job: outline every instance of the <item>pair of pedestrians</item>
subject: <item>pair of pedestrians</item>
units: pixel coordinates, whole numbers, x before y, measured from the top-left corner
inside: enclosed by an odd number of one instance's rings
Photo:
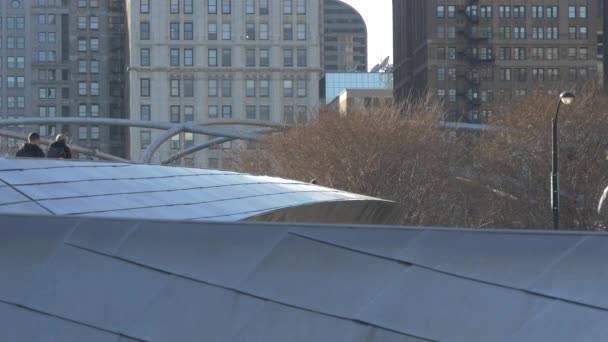
[[[40,142],[40,134],[33,132],[28,135],[28,139],[16,153],[16,157],[39,158],[45,158],[45,154],[39,146]],[[60,159],[71,159],[72,157],[71,151],[66,142],[66,138],[64,134],[57,134],[55,141],[49,147],[46,157]]]

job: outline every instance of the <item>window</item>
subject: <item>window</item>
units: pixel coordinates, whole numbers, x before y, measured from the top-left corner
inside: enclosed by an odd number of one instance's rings
[[[208,13],[211,14],[217,14],[217,0],[208,0]]]
[[[540,40],[544,39],[544,27],[533,27],[532,30],[532,39],[535,40]]]
[[[558,27],[547,27],[546,30],[546,39],[552,40],[556,40],[559,38]]]
[[[293,81],[291,80],[284,80],[283,83],[283,93],[284,97],[293,97]]]
[[[78,22],[78,28],[81,29],[86,29],[87,27],[87,17],[83,16],[78,16],[77,20]]]
[[[180,95],[180,80],[178,79],[171,79],[170,82],[170,96],[173,97],[179,97]]]
[[[192,79],[185,79],[183,80],[184,88],[184,97],[194,97],[194,80]]]
[[[245,36],[246,40],[255,40],[256,33],[255,30],[255,23],[246,23],[246,31]]]
[[[222,97],[231,97],[232,93],[232,80],[230,79],[223,79],[222,82]]]
[[[513,8],[513,18],[518,18],[520,19],[525,18],[525,6],[523,5],[514,5]]]
[[[248,48],[246,51],[246,66],[249,67],[255,67],[256,65],[256,50],[254,49]]]
[[[451,102],[455,102],[456,100],[456,90],[454,89],[449,89],[448,92],[448,101]]]
[[[292,14],[293,12],[293,0],[283,0],[283,14]]]
[[[248,14],[255,14],[255,0],[246,0],[246,4],[245,6],[246,8],[245,13]]]
[[[456,39],[456,27],[452,26],[449,26],[448,29],[448,39]]]
[[[261,49],[259,50],[260,56],[260,66],[263,67],[269,67],[270,65],[269,50],[267,49]]]
[[[216,66],[218,65],[217,56],[217,49],[209,49],[208,52],[208,66]]]
[[[265,15],[269,14],[268,5],[268,0],[259,0],[259,13]]]
[[[444,18],[445,16],[445,6],[443,5],[437,5],[436,8],[436,17],[439,18]]]
[[[231,0],[222,0],[222,14],[230,14],[231,12]]]
[[[184,66],[193,66],[193,51],[195,51],[191,48],[187,48],[185,49],[184,50]]]
[[[184,105],[184,118],[183,116],[184,122],[193,122],[194,120],[194,107],[190,105],[186,105],[185,107]]]
[[[173,66],[179,66],[180,64],[180,52],[179,48],[170,48],[170,65]]]
[[[269,97],[270,89],[270,80],[266,79],[262,79],[259,83],[260,83],[260,97]]]
[[[576,18],[576,6],[571,5],[569,6],[568,7],[568,18],[572,19],[575,18]]]
[[[98,73],[99,73],[99,61],[95,60],[91,60],[90,65],[90,72],[95,74]]]
[[[222,118],[232,118],[232,106],[228,105],[224,105],[226,106],[222,106]]]
[[[306,24],[304,23],[298,23],[297,26],[297,39],[300,40],[306,40],[306,35],[307,37],[306,30]]]
[[[217,97],[218,95],[218,80],[216,79],[209,79],[208,82],[208,96],[211,97]]]
[[[86,73],[88,69],[87,65],[87,61],[81,60],[80,61],[79,59],[78,64],[79,73]]]
[[[513,30],[514,35],[514,39],[518,39],[521,40],[526,39],[526,29],[523,25],[522,27],[514,27]]]
[[[305,49],[297,49],[297,66],[300,67],[306,67],[307,65],[307,50]]]
[[[193,0],[184,0],[184,13],[187,14],[193,14]]]
[[[535,81],[544,81],[544,69],[540,68],[533,68],[532,71],[532,80]]]
[[[179,14],[179,0],[170,0],[170,13],[173,14]]]
[[[587,31],[587,27],[579,27],[579,39],[584,40],[586,40],[588,38]]]
[[[546,18],[558,18],[558,6],[546,6]]]
[[[232,53],[231,55],[232,49],[230,48],[225,48],[223,49],[222,50],[222,66],[231,66],[232,64],[232,57],[231,59]]]
[[[184,40],[193,40],[193,23],[191,22],[185,22],[183,27],[184,33]]]
[[[253,120],[257,119],[256,110],[256,106],[254,105],[247,105],[246,108],[246,118],[252,120]]]
[[[296,84],[297,86],[297,96],[300,97],[306,97],[307,95],[307,80],[297,80]]]
[[[441,60],[445,60],[445,48],[440,47],[439,49],[438,47],[436,51],[437,55],[437,59]]]
[[[79,104],[78,108],[78,112],[80,117],[86,117],[87,115],[87,106],[84,104]]]
[[[587,18],[587,6],[583,5],[581,6],[579,6],[579,18]]]
[[[90,87],[90,95],[93,96],[98,96],[99,94],[99,83],[95,81],[96,82],[91,82]]]
[[[217,24],[215,23],[209,23],[208,26],[208,40],[217,40]]]
[[[222,26],[222,39],[225,40],[231,40],[231,24],[229,23],[223,23]]]
[[[78,136],[80,140],[84,140],[88,139],[88,131],[87,127],[84,127],[80,126],[78,132]]]
[[[140,5],[140,13],[143,14],[148,14],[150,11],[150,0],[141,0]]]
[[[98,51],[99,49],[99,39],[97,38],[90,38],[90,50],[93,51]]]
[[[499,35],[501,39],[506,40],[511,39],[511,27],[509,26],[500,26],[499,29]]]
[[[150,145],[151,141],[151,132],[149,131],[140,131],[140,142],[141,148],[146,148]]]
[[[446,72],[445,68],[438,68],[437,71],[437,80],[440,81],[446,80],[445,79],[446,75],[445,72]]]
[[[179,149],[180,147],[180,135],[179,134],[172,136],[170,139],[170,149]]]
[[[98,30],[99,28],[99,17],[95,16],[91,16],[90,18],[90,22],[89,26],[91,30]]]
[[[510,18],[511,16],[511,6],[507,5],[502,5],[500,6],[499,7],[499,18]]]
[[[87,88],[88,90],[87,83],[85,82],[79,82],[78,85],[78,95],[81,96],[86,96],[87,94]]]
[[[587,60],[588,58],[588,48],[586,47],[581,47],[580,46],[578,56],[579,54],[579,59],[583,60]]]
[[[451,60],[455,60],[456,58],[456,48],[452,47],[449,47],[448,50],[448,59]]]
[[[574,47],[569,47],[568,50],[568,59],[571,60],[575,60],[577,57],[577,49]]]
[[[532,6],[532,18],[539,18],[537,19],[543,18],[543,6],[541,5],[536,5]]]
[[[79,38],[78,41],[78,51],[81,52],[87,51],[87,42],[85,38]]]
[[[437,96],[441,98],[445,97],[446,94],[445,89],[443,89],[439,88],[438,90],[437,88]]]
[[[577,36],[577,28],[574,26],[570,26],[568,29],[568,39],[575,40]]]
[[[579,79],[582,80],[587,80],[588,78],[588,69],[586,68],[579,68]]]
[[[140,92],[141,92],[140,96],[143,97],[150,97],[151,95],[151,83],[150,79],[146,78],[142,78],[140,81]]]
[[[292,24],[287,23],[283,25],[283,40],[293,40],[293,28]]]
[[[171,105],[170,108],[170,122],[175,123],[180,123],[180,106],[178,105]]]
[[[547,48],[546,51],[546,59],[549,60],[558,60],[559,58],[559,49],[557,48]]]
[[[525,68],[516,68],[515,70],[516,80],[520,82],[525,82],[527,78],[527,69]]]
[[[297,5],[296,6],[296,13],[299,14],[306,14],[306,0],[296,0]]]
[[[492,18],[492,5],[481,5],[480,8],[480,14],[481,18]]]
[[[447,8],[447,14],[448,18],[454,18],[456,13],[456,6],[454,5],[448,5]]]
[[[208,108],[208,117],[211,118],[218,118],[218,106],[214,105],[210,105]]]
[[[140,22],[140,40],[150,40],[150,23],[148,22],[142,22],[144,21]]]
[[[500,80],[503,81],[511,81],[511,69],[509,68],[501,68],[500,71]]]
[[[575,81],[577,78],[577,69],[575,68],[569,68],[569,81]]]
[[[255,80],[251,79],[247,79],[246,82],[246,96],[249,97],[255,97],[256,95],[256,93]]]
[[[170,40],[179,40],[180,38],[180,26],[179,22],[171,22],[170,25]]]
[[[294,123],[294,113],[293,106],[289,105],[287,105],[283,107],[283,110],[284,122],[287,123],[291,124]]]
[[[259,108],[259,114],[260,120],[270,121],[270,107],[266,105],[261,105]]]
[[[98,140],[99,138],[99,127],[97,126],[92,126],[91,129],[91,140]]]
[[[269,38],[269,28],[268,23],[260,23],[260,27],[259,38],[261,40],[268,40]]]
[[[443,26],[437,26],[436,31],[437,40],[438,39],[445,39],[445,27]]]
[[[284,67],[293,67],[293,49],[287,48],[283,50],[283,53]]]
[[[151,106],[149,105],[142,105],[141,104],[140,109],[141,120],[146,121],[150,121],[151,119]]]

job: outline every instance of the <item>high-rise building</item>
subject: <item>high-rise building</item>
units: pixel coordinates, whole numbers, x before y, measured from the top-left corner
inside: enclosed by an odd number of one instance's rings
[[[0,2],[0,83],[0,118],[17,118],[34,116],[47,117],[119,117],[125,114],[124,99],[124,68],[125,14],[124,1],[114,0],[107,1],[91,0],[8,0]],[[71,142],[82,146],[94,148],[120,156],[126,155],[124,130],[102,126],[71,126],[42,125],[28,129],[38,130],[42,136],[51,136],[61,131],[67,134]]]
[[[495,111],[497,102],[513,101],[518,97],[538,93],[558,94],[562,90],[574,87],[577,83],[602,79],[598,72],[597,47],[597,33],[602,27],[600,0],[560,0],[529,2],[519,2],[509,1],[501,3],[487,0],[448,1],[442,0],[413,0],[409,1],[393,0],[394,32],[394,78],[396,99],[403,99],[429,91],[445,101],[450,120],[461,120],[475,123],[482,122]]]
[[[367,72],[367,28],[362,16],[351,6],[339,0],[323,0],[324,4],[323,15],[324,30],[323,37],[323,63],[325,72]]]
[[[152,1],[148,0],[127,0],[130,54],[129,63],[129,106],[132,119],[179,122],[225,119],[254,119],[281,122],[303,121],[313,114],[319,102],[318,89],[321,70],[321,17],[322,3],[318,0],[284,0],[280,1],[262,0],[211,0],[205,1],[183,0]],[[157,152],[158,159],[163,159],[181,149],[205,142],[209,138],[186,133],[174,137]],[[217,149],[211,149],[184,160],[185,164],[211,168],[230,167],[222,158],[222,148],[231,148],[227,144]],[[130,140],[131,158],[137,160],[160,132],[141,129],[131,129]]]

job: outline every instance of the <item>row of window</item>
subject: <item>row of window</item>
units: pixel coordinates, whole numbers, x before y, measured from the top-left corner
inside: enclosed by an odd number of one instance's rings
[[[6,40],[6,48],[9,49],[24,49],[25,47],[25,38],[23,37],[7,37]],[[2,37],[0,37],[0,48],[2,45]]]
[[[97,16],[78,16],[77,21],[77,25],[78,29],[83,30],[88,28],[92,30],[98,30],[99,28],[99,17]]]
[[[268,48],[247,48],[245,56],[245,65],[248,67],[270,67],[270,53]],[[211,67],[222,66],[232,66],[232,48],[227,48],[219,49],[210,47],[207,51],[207,66]],[[169,62],[170,66],[194,66],[194,48],[169,48]],[[307,67],[307,49],[301,49],[285,48],[283,51],[283,67]],[[151,66],[151,52],[150,48],[140,48],[140,60],[141,66]],[[221,56],[221,61],[217,58]]]
[[[169,97],[194,97],[194,79],[171,79],[169,82]],[[208,79],[208,97],[232,97],[233,83],[233,79]],[[247,79],[245,82],[246,97],[270,97],[270,79],[264,79],[258,80],[254,79]],[[283,79],[283,97],[308,97],[308,81],[299,79],[295,81],[291,79]],[[140,81],[140,97],[151,97],[151,80],[143,77]],[[86,92],[83,94],[78,95],[87,95]],[[98,84],[97,91],[96,95],[98,95]]]
[[[169,14],[194,14],[194,0],[169,0]],[[245,0],[245,14],[256,14],[256,7],[260,14],[266,15],[269,14],[269,0]],[[207,0],[207,14],[218,14],[218,5],[221,6],[221,14],[232,14],[232,0]],[[283,14],[306,14],[306,0],[283,0]],[[149,14],[151,10],[151,0],[140,0],[140,14]]]
[[[528,50],[531,60],[560,60],[560,50],[556,47],[534,47],[530,48],[518,47],[502,47],[497,50],[499,51],[498,58],[502,60],[528,60]],[[573,60],[577,59],[586,61],[589,57],[589,51],[587,47],[567,47],[562,50],[566,59]],[[493,48],[473,48],[466,51],[465,55],[482,60],[491,60],[495,57]],[[436,49],[436,58],[439,60],[457,60],[457,49],[454,47],[440,47]]]
[[[532,76],[532,80],[537,81],[560,81],[560,68],[529,68]],[[513,80],[520,81],[526,81],[528,72],[526,68],[498,68],[499,78],[502,81],[509,81]],[[467,78],[474,81],[494,81],[494,70],[485,68],[469,71],[466,75]],[[438,68],[436,72],[437,80],[440,81],[448,80],[455,81],[457,80],[457,73],[456,68]],[[588,79],[588,68],[581,67],[581,68],[568,68],[569,80],[584,79]]]
[[[526,5],[498,5],[498,18],[505,19],[522,19],[526,18]],[[559,5],[531,5],[532,18],[538,19],[547,18],[551,19],[559,18]],[[466,8],[467,15],[475,17],[488,18],[492,18],[493,14],[493,5],[471,5]],[[456,5],[436,5],[436,18],[456,18]],[[572,19],[578,18],[587,19],[587,5],[568,5],[568,18]]]
[[[194,40],[194,30],[192,22],[184,22],[183,25],[178,22],[169,22],[169,40],[178,40],[182,39],[181,33],[183,32],[183,40]],[[296,23],[295,28],[295,37],[294,34],[294,25],[291,23],[285,23],[283,26],[283,40],[291,41],[292,40],[307,40],[307,27],[306,23]],[[259,32],[256,32],[256,27],[255,23],[246,23],[245,32],[245,40],[269,40],[269,27],[268,23],[259,23]],[[151,40],[151,29],[150,22],[143,20],[140,24],[140,40]],[[221,23],[221,30],[221,40],[232,40],[232,27],[231,23]],[[207,40],[218,40],[218,24],[214,22],[208,23]]]
[[[90,39],[84,38],[78,38],[78,51],[80,52],[93,51],[99,51],[99,39],[97,38],[88,38]]]
[[[500,26],[498,29],[498,38],[504,40],[512,39],[519,40],[527,39],[528,38],[525,26]],[[544,40],[542,39],[552,40],[559,39],[559,31],[558,27],[532,27],[532,33],[530,38],[534,40]],[[577,39],[584,40],[588,40],[588,30],[587,26],[570,26],[568,29],[568,39],[573,40]],[[444,27],[446,26],[437,26],[436,35],[438,39],[456,39],[457,28],[453,26]],[[493,31],[491,26],[480,26],[466,32],[476,37],[492,39],[494,36]]]

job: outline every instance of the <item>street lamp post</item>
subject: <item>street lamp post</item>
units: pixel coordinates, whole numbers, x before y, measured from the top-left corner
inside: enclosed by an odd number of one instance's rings
[[[557,231],[559,228],[559,178],[558,155],[558,146],[557,127],[559,111],[561,104],[569,105],[573,102],[575,97],[573,93],[567,91],[560,94],[558,103],[555,114],[552,120],[552,161],[551,184],[551,203],[553,215],[553,228]]]

